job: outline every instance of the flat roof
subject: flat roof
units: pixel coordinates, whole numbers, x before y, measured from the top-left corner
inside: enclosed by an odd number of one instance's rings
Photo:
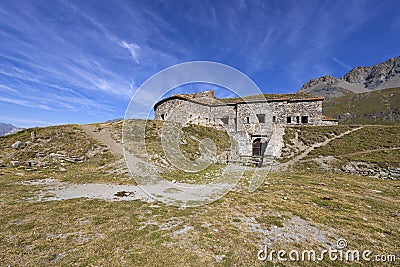
[[[179,99],[195,103],[202,105],[211,106],[220,106],[241,104],[252,103],[275,102],[289,102],[322,101],[325,99],[321,97],[316,97],[309,94],[303,93],[297,93],[295,94],[270,94],[252,95],[243,97],[231,98],[217,98],[199,97],[195,97],[191,94],[177,94],[163,99],[158,102],[154,105],[154,111],[157,107],[157,106],[167,101],[175,99]]]

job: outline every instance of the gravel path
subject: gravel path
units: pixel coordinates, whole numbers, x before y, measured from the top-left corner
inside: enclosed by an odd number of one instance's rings
[[[92,137],[93,138],[108,146],[111,151],[115,154],[123,156],[124,154],[122,145],[118,143],[112,138],[111,133],[108,129],[102,129],[98,132],[95,126],[87,125],[81,125],[81,127],[85,133]]]

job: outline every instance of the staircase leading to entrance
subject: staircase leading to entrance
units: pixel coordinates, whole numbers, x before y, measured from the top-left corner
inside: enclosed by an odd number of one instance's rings
[[[246,166],[255,167],[268,166],[274,163],[275,162],[275,158],[272,156],[265,156],[261,158],[262,157],[256,156],[239,156],[241,157],[237,160],[232,160],[228,162],[233,163],[234,163]]]
[[[284,127],[278,126],[280,125],[275,125],[272,134],[264,151],[260,150],[263,155],[259,156],[239,156],[239,159],[229,161],[232,163],[236,163],[242,165],[255,167],[259,167],[272,165],[275,161],[275,159],[281,155],[281,150],[284,144],[283,141]],[[259,146],[255,146],[257,147],[253,147],[253,154],[255,149],[261,150]]]

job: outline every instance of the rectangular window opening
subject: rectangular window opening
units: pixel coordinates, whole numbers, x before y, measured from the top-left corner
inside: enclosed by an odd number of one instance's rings
[[[301,118],[301,122],[306,124],[307,122],[308,124],[308,116],[302,116]]]
[[[226,125],[230,124],[229,123],[229,117],[224,117],[220,119],[222,120],[221,121]]]
[[[276,120],[276,116],[273,116],[272,118],[272,122],[274,122],[275,124]]]
[[[300,117],[298,116],[296,116],[296,123],[299,124],[300,122]]]
[[[291,123],[291,117],[289,116],[287,116],[287,123]]]
[[[246,123],[250,123],[249,117],[246,117]]]
[[[258,114],[256,115],[259,122],[260,123],[265,123],[265,114]]]

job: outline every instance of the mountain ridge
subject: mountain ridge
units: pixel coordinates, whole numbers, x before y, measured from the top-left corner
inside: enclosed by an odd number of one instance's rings
[[[1,123],[0,124],[0,136],[9,135],[9,134],[13,134],[23,129],[21,128],[19,128],[11,124]]]
[[[347,96],[350,93],[364,93],[379,90],[398,87],[400,86],[400,56],[395,58],[391,58],[384,62],[370,66],[359,66],[354,68],[340,78],[337,78],[330,75],[326,75],[319,78],[315,78],[304,84],[298,92],[308,93],[313,95],[330,99]]]

